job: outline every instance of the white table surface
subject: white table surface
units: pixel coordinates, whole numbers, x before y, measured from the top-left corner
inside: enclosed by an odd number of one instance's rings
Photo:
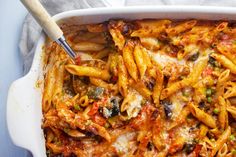
[[[22,77],[22,62],[21,58],[19,54],[18,43],[20,36],[22,27],[22,23],[27,12],[20,2],[19,0],[0,0],[0,157],[23,157],[27,155],[27,151],[14,145],[11,140],[8,133],[6,123],[6,101],[7,97],[8,89],[11,83],[18,78]],[[23,141],[23,136],[22,139]]]

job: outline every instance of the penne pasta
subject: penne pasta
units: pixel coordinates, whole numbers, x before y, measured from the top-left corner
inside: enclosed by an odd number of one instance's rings
[[[87,95],[80,97],[78,101],[79,105],[83,107],[85,107],[89,105],[89,100]]]
[[[215,98],[218,98],[219,96],[224,94],[225,85],[226,83],[230,78],[230,70],[228,69],[224,71],[219,75],[216,87],[216,91]]]
[[[142,50],[142,55],[144,62],[147,66],[147,68],[153,67],[152,66],[152,65],[150,57],[148,53],[145,49],[146,48],[140,47]]]
[[[125,45],[122,53],[123,54],[123,58],[125,65],[127,68],[127,70],[131,77],[136,81],[138,80],[138,71],[137,66],[134,60],[133,51],[134,51],[133,42],[129,40]]]
[[[226,29],[228,25],[228,22],[221,22],[221,23],[217,25],[214,31],[214,33],[218,33]]]
[[[173,83],[173,84],[166,88],[162,90],[160,97],[161,101],[162,100],[166,98],[177,91],[178,90],[188,86],[191,84],[191,80],[189,79],[185,79],[183,80],[182,80],[178,82]]]
[[[144,59],[142,50],[140,45],[136,45],[134,49],[134,59],[137,65],[138,71],[139,69],[140,78],[142,79],[144,77],[147,67],[146,63]]]
[[[148,50],[152,50],[155,51],[159,50],[161,45],[157,38],[143,37],[140,38],[141,45],[148,49]]]
[[[207,63],[207,58],[206,60],[205,58],[197,62],[194,68],[193,69],[193,70],[187,78],[185,78],[182,80],[174,83],[168,87],[162,90],[160,98],[162,100],[166,98],[177,91],[178,90],[196,83]]]
[[[91,83],[96,86],[111,90],[112,91],[115,93],[113,94],[118,93],[118,89],[117,85],[109,84],[101,79],[96,78],[92,77],[88,78],[90,79],[90,83]]]
[[[103,24],[90,24],[85,26],[87,27],[87,28],[89,32],[97,33],[98,32],[105,32],[107,30],[105,25]]]
[[[197,21],[198,20],[189,20],[191,21],[186,21],[177,25],[178,26],[171,27],[166,30],[168,35],[170,36],[174,36],[179,34],[187,30],[192,28],[196,25]]]
[[[224,94],[224,98],[226,98],[235,97],[236,95],[236,83],[232,82],[228,82],[225,84],[226,92]]]
[[[163,128],[164,122],[163,120],[159,115],[155,120],[153,124],[152,133],[153,131],[153,143],[155,147],[156,147],[158,151],[164,151],[166,147],[164,143],[164,139],[162,135],[163,133]]]
[[[189,108],[193,116],[197,118],[200,121],[206,125],[211,128],[216,128],[216,122],[214,118],[210,115],[206,113],[198,108],[192,103],[190,103],[192,102],[188,103]]]
[[[65,67],[67,71],[74,75],[83,76],[94,77],[99,78],[103,80],[108,80],[110,79],[110,75],[108,71],[107,70],[103,70],[93,67],[88,67],[73,65],[66,65]]]
[[[147,99],[151,99],[152,92],[145,86],[143,82],[139,81],[140,82],[132,82],[131,81],[130,86],[136,90],[138,92],[144,97]]]
[[[54,68],[56,69],[55,72],[55,78],[54,91],[53,96],[57,95],[62,93],[64,80],[64,72],[65,70],[63,62],[61,63],[62,62],[57,62]]]
[[[89,156],[104,157],[112,156],[149,157],[185,156],[194,157],[200,156],[205,157],[234,157],[235,152],[236,88],[236,43],[235,21],[227,21],[185,20],[179,21],[164,19],[123,20],[119,19],[99,23],[79,25],[62,24],[61,28],[69,45],[78,52],[75,61],[71,60],[60,45],[53,41],[47,39],[44,47],[43,58],[44,86],[39,85],[41,81],[37,81],[37,87],[42,87],[42,110],[43,114],[42,127],[44,133],[47,156],[78,156],[85,157]]]
[[[128,76],[126,68],[124,64],[123,58],[120,55],[118,58],[118,87],[120,92],[123,96],[127,96],[128,90]]]
[[[218,51],[229,59],[235,64],[236,64],[236,57],[229,51],[231,51],[226,45],[222,44],[217,44],[217,49]]]
[[[226,102],[222,96],[221,95],[218,99],[220,108],[219,118],[218,116],[219,119],[220,127],[223,129],[227,127],[228,125],[228,115],[226,109]]]
[[[227,111],[231,114],[234,119],[236,119],[236,107],[232,106],[227,106]]]
[[[160,101],[159,103],[161,93],[163,86],[164,76],[161,70],[159,69],[158,68],[156,73],[158,74],[156,74],[157,76],[155,84],[153,91],[152,98],[153,96],[153,100],[156,106],[159,106]]]
[[[203,124],[202,125],[201,123],[200,128],[199,138],[202,139],[205,137],[208,131],[208,127]]]
[[[228,69],[224,71],[220,74],[220,75],[217,82],[217,87],[220,86],[221,86],[225,83],[230,79],[230,70]]]
[[[46,76],[45,80],[45,84],[43,96],[43,112],[44,112],[48,111],[51,106],[52,101],[54,92],[54,87],[56,80],[56,70],[53,66],[52,69],[49,69]]]
[[[173,139],[171,144],[169,150],[168,149],[169,154],[173,154],[178,151],[182,149],[185,143],[185,138],[180,136],[178,136]]]
[[[125,42],[126,42],[124,37],[121,32],[119,28],[121,24],[122,26],[123,24],[123,22],[119,21],[117,23],[115,22],[110,22],[109,27],[110,25],[109,31],[112,37],[115,44],[115,46],[117,46],[119,50],[123,50],[123,48],[125,44]]]
[[[211,153],[211,156],[214,156],[221,147],[222,149],[222,147],[224,144],[228,139],[231,133],[231,128],[229,127],[227,127],[225,131],[223,133],[217,140],[215,146],[214,145],[213,149]]]
[[[227,144],[223,144],[223,145],[219,150],[217,154],[217,157],[222,157],[227,155],[228,149]]]
[[[167,26],[172,22],[168,20],[146,20],[144,21],[137,21],[137,24],[140,28],[139,29],[132,32],[131,36],[134,37],[157,37],[161,32],[165,30]]]
[[[236,67],[234,63],[226,57],[223,55],[218,54],[214,53],[215,54],[210,55],[214,58],[224,66],[230,70],[232,72],[230,73],[236,74]]]
[[[105,46],[104,45],[90,42],[81,42],[77,43],[77,44],[73,46],[73,49],[76,51],[102,51],[100,50],[104,49]]]
[[[98,52],[93,55],[93,58],[97,59],[101,59],[108,56],[110,52],[110,50],[108,49],[104,49]]]

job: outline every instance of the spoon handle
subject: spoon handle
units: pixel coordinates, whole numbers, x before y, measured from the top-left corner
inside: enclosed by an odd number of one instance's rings
[[[49,37],[54,41],[55,41],[63,47],[68,54],[73,60],[76,58],[76,54],[74,52],[68,44],[65,39],[63,35],[63,33],[59,26],[56,23],[38,0],[21,0],[21,1],[27,9],[40,25]]]
[[[21,0],[21,1],[31,14],[36,20],[44,30],[51,39],[55,41],[62,37],[63,36],[63,32],[62,31],[56,23],[45,9],[39,1],[40,0]]]

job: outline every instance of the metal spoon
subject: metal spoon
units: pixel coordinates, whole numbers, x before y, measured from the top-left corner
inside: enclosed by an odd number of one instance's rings
[[[74,62],[77,56],[75,52],[74,52],[66,41],[62,31],[60,28],[52,18],[39,1],[40,0],[21,0],[21,1],[31,14],[43,29],[50,38],[54,41],[55,41],[62,46]]]

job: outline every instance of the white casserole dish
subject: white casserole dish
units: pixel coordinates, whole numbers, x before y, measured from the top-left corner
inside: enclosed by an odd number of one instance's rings
[[[36,87],[36,82],[43,78],[42,65],[42,47],[45,41],[45,36],[43,32],[35,48],[35,55],[31,69],[27,75],[13,82],[9,90],[7,105],[7,124],[10,135],[14,143],[18,146],[30,150],[35,157],[42,157],[46,156],[45,144],[44,141],[43,130],[41,129],[42,115],[41,107],[42,89]],[[103,8],[95,9],[77,10],[61,13],[54,16],[54,19],[60,23],[74,23],[79,24],[103,22],[104,21],[112,18],[135,19],[151,18],[166,19],[190,19],[223,20],[236,20],[236,9],[228,7],[213,7],[191,6],[156,6],[154,7],[136,7],[114,8]]]

